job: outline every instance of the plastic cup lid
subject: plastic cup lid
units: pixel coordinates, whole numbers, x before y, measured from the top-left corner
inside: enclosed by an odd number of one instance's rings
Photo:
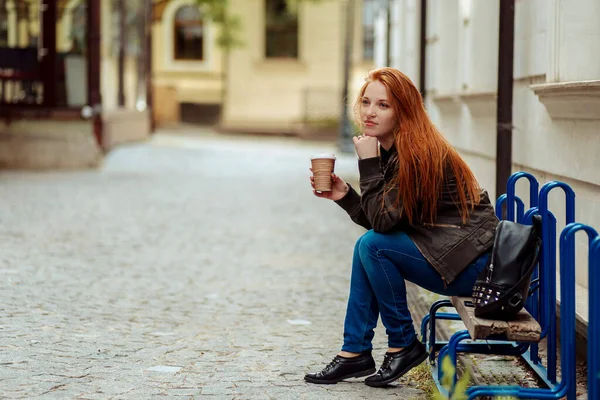
[[[311,160],[314,159],[334,159],[335,161],[336,157],[335,154],[329,153],[320,153],[322,154],[318,154],[311,156]]]

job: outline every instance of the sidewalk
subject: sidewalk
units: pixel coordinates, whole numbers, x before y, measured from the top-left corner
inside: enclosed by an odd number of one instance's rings
[[[304,373],[324,367],[339,350],[349,284],[351,256],[355,240],[363,233],[336,204],[313,197],[309,184],[309,155],[320,152],[337,152],[331,144],[276,137],[229,136],[202,130],[161,132],[148,143],[128,145],[111,152],[99,171],[34,173],[1,172],[0,277],[0,398],[80,399],[145,399],[157,397],[225,399],[426,399],[431,377],[419,370],[387,389],[368,388],[359,380],[324,386],[303,383]],[[536,384],[514,359],[486,356],[471,362],[477,382]],[[409,301],[415,322],[419,323],[434,297],[409,284]],[[336,172],[351,182],[358,178],[355,155],[337,155]],[[386,348],[384,327],[377,327],[374,354],[379,364]],[[456,326],[437,329],[442,337],[461,327]]]
[[[195,132],[188,134],[158,134],[149,143],[124,146],[110,153],[99,171],[35,173],[1,172],[0,204],[3,211],[0,229],[0,308],[3,317],[0,327],[0,397],[54,399],[146,399],[156,397],[234,399],[425,399],[424,393],[409,385],[399,385],[387,390],[369,388],[359,381],[321,387],[303,383],[304,373],[325,366],[340,348],[353,244],[362,233],[335,204],[313,197],[309,184],[309,156],[315,152],[336,151],[325,143],[300,142],[293,139],[234,137]],[[355,156],[339,157],[336,170],[344,178],[357,178]],[[385,350],[384,330],[379,326],[374,350],[379,363]]]

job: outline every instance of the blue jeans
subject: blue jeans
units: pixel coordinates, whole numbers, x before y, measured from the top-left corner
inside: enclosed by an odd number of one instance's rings
[[[480,271],[484,268],[489,256],[488,252],[484,253],[464,270],[446,287],[440,275],[426,260],[406,233],[400,232],[381,234],[370,230],[359,238],[355,246],[352,268],[350,291],[344,327],[344,338],[343,351],[358,353],[372,349],[372,341],[379,314],[385,327],[390,349],[408,346],[416,337],[410,312],[408,308],[405,281],[409,281],[432,292],[448,296],[471,296],[473,285]]]

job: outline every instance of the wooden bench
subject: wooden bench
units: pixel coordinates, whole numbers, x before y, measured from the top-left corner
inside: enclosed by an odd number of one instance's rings
[[[510,341],[536,343],[540,341],[541,333],[541,328],[538,322],[524,309],[520,311],[515,320],[509,321],[493,320],[476,317],[474,314],[474,309],[471,305],[472,299],[468,297],[451,297],[450,300],[464,323],[472,339],[505,339]]]

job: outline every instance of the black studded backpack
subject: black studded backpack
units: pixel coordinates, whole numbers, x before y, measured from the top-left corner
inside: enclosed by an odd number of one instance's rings
[[[472,293],[475,316],[483,318],[499,320],[512,320],[524,306],[530,291],[531,278],[541,250],[541,218],[538,214],[532,217],[532,226],[503,220],[498,223],[493,248],[487,264],[476,280]]]

